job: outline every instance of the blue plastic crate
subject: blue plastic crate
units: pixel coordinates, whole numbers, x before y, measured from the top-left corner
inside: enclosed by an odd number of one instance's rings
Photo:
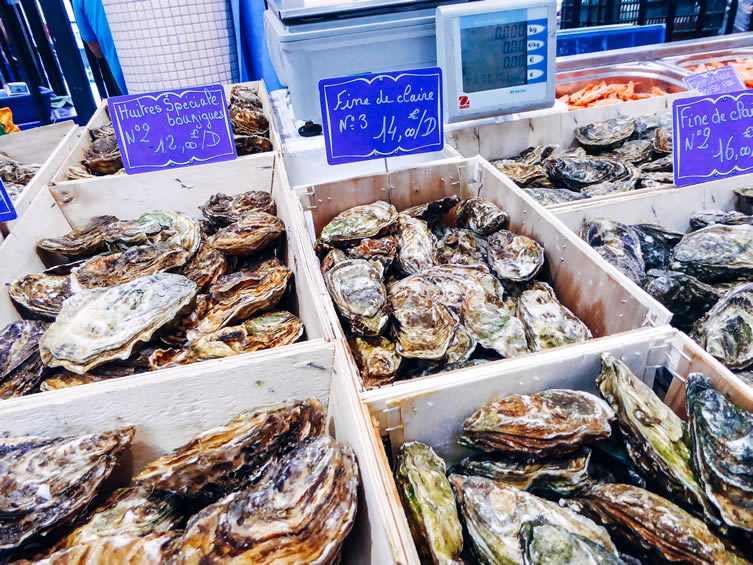
[[[626,24],[622,25],[570,29],[566,30],[560,30],[557,35],[557,53],[558,57],[648,45],[664,43],[666,38],[665,26],[661,24],[639,26]]]
[[[44,102],[47,115],[45,121],[45,116],[40,116],[36,108],[31,94],[24,95],[8,96],[4,91],[0,91],[0,107],[8,107],[12,110],[14,124],[25,124],[31,122],[48,121],[51,113],[51,98],[53,95],[53,91],[44,87],[40,87]]]

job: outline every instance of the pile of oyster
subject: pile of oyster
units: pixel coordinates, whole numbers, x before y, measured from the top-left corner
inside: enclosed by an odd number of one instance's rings
[[[37,173],[41,166],[36,164],[24,164],[1,153],[0,154],[0,178],[11,201],[15,201],[20,195],[36,173]]]
[[[749,541],[753,526],[753,414],[741,409],[712,388],[704,375],[692,374],[687,379],[686,398],[689,422],[684,422],[620,361],[607,353],[602,356],[602,371],[595,381],[603,399],[582,391],[553,389],[533,394],[511,395],[481,408],[465,420],[459,444],[477,451],[449,469],[430,446],[415,441],[402,445],[395,467],[396,484],[423,563],[478,563],[544,565],[690,563],[697,564],[748,563],[753,555]]]
[[[688,233],[675,232],[654,224],[629,225],[607,219],[588,219],[582,224],[580,236],[604,258],[673,312],[672,324],[691,335],[709,352],[731,369],[739,371],[749,370],[753,365],[753,232],[753,216],[734,211],[703,210],[690,216]]]
[[[231,197],[217,193],[200,208],[206,220],[200,221],[179,212],[148,212],[133,220],[120,220],[111,216],[98,216],[62,237],[37,241],[40,250],[67,258],[70,262],[15,279],[8,287],[8,294],[23,317],[0,330],[0,399],[222,357],[290,344],[302,337],[304,326],[294,314],[278,308],[286,295],[293,272],[282,263],[285,227],[275,213],[275,205],[270,193],[253,191]]]
[[[557,145],[547,145],[528,148],[516,157],[491,163],[543,205],[548,206],[598,196],[644,188],[668,188],[673,186],[673,148],[671,116],[667,114],[634,119],[623,117],[579,127],[574,132],[579,147],[566,150]]]
[[[353,450],[325,435],[326,416],[318,399],[285,403],[243,413],[225,424],[200,433],[184,445],[150,463],[127,486],[102,499],[103,484],[124,457],[137,431],[132,427],[74,437],[8,437],[0,439],[0,482],[4,494],[0,496],[0,549],[5,558],[26,558],[43,564],[145,563],[219,563],[230,559],[258,564],[286,562],[331,564],[339,561],[342,545],[353,524],[357,508],[358,468]]]
[[[448,197],[399,212],[391,204],[381,201],[348,209],[334,217],[322,230],[316,247],[322,258],[321,267],[329,293],[348,331],[351,348],[366,388],[382,386],[399,379],[430,374],[584,341],[592,337],[587,326],[559,302],[551,285],[536,279],[545,263],[544,248],[534,240],[506,230],[509,215],[493,203],[477,197]],[[443,223],[443,216],[452,211],[456,219],[452,227]]]
[[[256,89],[245,85],[232,85],[228,108],[238,156],[271,151],[273,147],[269,136],[269,123],[263,110],[262,101]],[[88,130],[92,141],[84,152],[84,156],[80,166],[72,166],[66,175],[68,180],[97,177],[125,173],[121,156],[114,129],[110,121],[102,127]]]

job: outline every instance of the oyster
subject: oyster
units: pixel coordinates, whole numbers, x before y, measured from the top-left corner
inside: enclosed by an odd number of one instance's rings
[[[672,173],[673,169],[673,156],[670,154],[655,160],[640,165],[641,172],[646,173],[664,172]]]
[[[461,309],[463,324],[473,338],[483,347],[494,351],[504,358],[515,357],[529,352],[524,325],[517,317],[506,310],[503,304],[499,304],[489,299],[487,295],[477,290],[468,294],[463,301]]]
[[[251,255],[265,248],[285,233],[284,223],[277,217],[265,212],[249,211],[240,220],[220,230],[208,239],[208,243],[213,247],[223,253],[231,255]]]
[[[529,348],[535,352],[592,339],[592,335],[588,327],[568,309],[559,302],[553,290],[548,284],[538,282],[534,288],[523,292],[518,301],[517,317],[524,323]]]
[[[504,161],[496,161],[492,163],[496,169],[507,176],[520,187],[537,186],[548,180],[546,170],[540,164],[531,165],[523,163],[503,160]]]
[[[632,165],[604,158],[593,159],[589,158],[582,158],[562,157],[546,162],[546,170],[549,177],[558,187],[566,188],[576,191],[580,191],[584,188],[606,182],[632,179],[638,176],[636,169]]]
[[[150,357],[150,368],[156,369],[220,358],[287,345],[296,342],[303,334],[304,328],[299,318],[285,310],[266,313],[244,321],[241,325],[223,327],[217,331],[197,336],[181,349],[156,349]]]
[[[150,463],[134,478],[134,484],[142,487],[151,493],[170,493],[189,498],[199,498],[203,500],[216,500],[240,488],[244,488],[264,477],[265,473],[274,466],[278,458],[290,451],[307,438],[323,434],[325,425],[324,409],[318,399],[312,398],[304,401],[291,401],[241,413],[227,423],[203,432],[195,436],[186,444]]]
[[[456,327],[455,333],[446,352],[443,362],[449,365],[456,365],[467,362],[475,350],[477,345],[477,341],[468,329],[461,324]]]
[[[212,285],[216,284],[218,279],[229,272],[231,267],[231,261],[225,256],[210,245],[202,241],[197,252],[183,267],[181,274],[196,283],[200,292],[205,291]]]
[[[600,391],[615,412],[631,459],[659,490],[678,500],[686,501],[698,508],[710,508],[701,488],[690,467],[690,452],[686,442],[687,434],[683,421],[655,395],[651,388],[636,377],[624,363],[605,352],[602,357],[602,371],[596,381]]]
[[[89,129],[88,132],[92,141],[102,138],[114,136],[115,134],[115,130],[113,124],[109,122],[99,127]]]
[[[34,391],[42,380],[44,368],[39,354],[38,345],[40,339],[48,327],[46,322],[19,320],[8,325],[0,331],[0,367],[2,379],[0,383],[0,399],[23,395]]]
[[[399,214],[397,222],[397,236],[398,246],[396,258],[401,270],[407,274],[415,274],[436,264],[436,240],[425,222],[404,214]]]
[[[604,401],[586,392],[569,390],[551,389],[529,395],[510,395],[478,410],[464,422],[460,443],[465,446],[490,452],[500,452],[524,456],[534,455],[539,456],[564,454],[574,451],[585,444],[609,437],[611,433],[610,421],[614,418],[614,413]]]
[[[276,215],[276,206],[270,192],[258,191],[250,191],[232,196],[220,193],[214,195],[204,204],[199,207],[205,218],[218,226],[225,226],[241,220],[247,213],[253,211],[264,212],[272,215]]]
[[[440,221],[443,215],[457,205],[460,200],[456,195],[446,197],[423,204],[411,207],[401,213],[424,221],[431,225]]]
[[[401,365],[402,357],[397,353],[396,344],[384,337],[379,336],[375,337],[354,337],[349,339],[349,344],[360,373],[364,386],[367,390],[389,384],[393,381]]]
[[[69,276],[48,275],[43,273],[25,275],[14,280],[8,289],[8,295],[16,305],[21,307],[21,312],[47,319],[54,319],[59,313],[64,301],[72,295],[71,280]]]
[[[98,176],[111,175],[124,168],[119,147],[117,141],[115,134],[95,139],[86,149],[84,153],[84,158],[81,162],[84,168],[92,174]]]
[[[332,248],[321,261],[320,268],[322,274],[324,274],[337,264],[348,260],[348,256],[341,250],[336,248]],[[366,241],[375,241],[373,240],[363,240]]]
[[[130,444],[134,434],[134,428],[128,427],[102,433],[54,438],[28,436],[0,438],[0,545],[0,549],[15,548],[28,539],[44,534],[56,527],[74,522],[94,499],[101,484],[110,474]]]
[[[397,488],[419,553],[428,562],[440,564],[462,563],[463,541],[463,533],[451,485],[445,475],[446,471],[445,463],[430,446],[417,442],[410,442],[402,445],[396,466],[395,477]]]
[[[669,172],[642,172],[638,181],[638,188],[672,188],[674,185],[674,180],[673,173]]]
[[[567,202],[572,202],[585,199],[587,197],[577,192],[566,189],[532,188],[528,188],[524,191],[538,202],[544,206],[550,206]]]
[[[616,148],[622,145],[632,136],[635,131],[636,124],[634,119],[620,117],[603,122],[599,122],[576,128],[574,132],[575,137],[582,147],[591,152],[601,152]]]
[[[654,137],[654,150],[657,155],[662,156],[670,154],[673,152],[673,131],[671,127],[664,126],[666,127],[660,127],[656,129]]]
[[[97,537],[78,545],[55,552],[48,556],[33,562],[39,565],[94,565],[107,563],[134,564],[167,563],[173,554],[172,544],[179,538],[180,532],[172,531],[142,536],[118,535],[107,537]],[[17,562],[21,565],[27,562]]]
[[[509,218],[508,214],[493,203],[478,197],[469,197],[462,200],[458,206],[456,224],[458,228],[467,228],[477,235],[482,236],[488,236],[503,228],[508,224]]]
[[[193,282],[180,275],[161,273],[140,278],[128,283],[105,289],[83,290],[65,301],[60,314],[41,339],[39,345],[42,362],[51,367],[63,367],[78,374],[84,374],[93,368],[111,360],[128,358],[138,342],[148,341],[157,330],[176,319],[193,301],[197,292],[197,287]]]
[[[680,242],[684,235],[683,233],[670,230],[658,225],[650,224],[639,224],[631,226],[640,242],[641,253],[643,257],[646,270],[655,269],[666,269],[671,261],[672,249]]]
[[[263,104],[261,98],[258,93],[258,90],[250,86],[242,84],[237,84],[232,86],[231,91],[231,95],[229,105],[236,105],[252,109],[263,109]]]
[[[512,458],[499,454],[482,454],[464,458],[452,471],[463,475],[485,477],[501,484],[542,495],[569,496],[587,484],[589,479],[587,471],[590,459],[590,451],[585,448],[568,455],[524,459]]]
[[[362,239],[378,237],[385,234],[397,220],[398,214],[394,206],[382,201],[378,201],[371,204],[353,207],[340,213],[323,228],[320,235],[320,240],[325,244],[341,245],[348,246]]]
[[[195,254],[201,242],[201,227],[198,221],[183,213],[168,211],[151,211],[143,214],[135,220],[122,220],[114,222],[103,230],[103,238],[112,250],[125,250],[134,245],[155,244],[161,243],[182,248],[187,253],[189,258]]]
[[[699,374],[693,374],[688,377],[686,388],[687,410],[690,424],[692,459],[698,477],[708,497],[721,514],[724,521],[732,526],[753,532],[753,414],[736,406],[711,387],[708,379]]]
[[[382,266],[384,272],[388,271],[392,265],[396,256],[398,247],[398,239],[393,236],[387,236],[380,239],[373,239],[367,238],[362,240],[354,247],[349,248],[347,251],[348,256],[355,259],[365,259],[369,261],[378,261]],[[341,251],[333,249],[332,253]]]
[[[560,150],[560,146],[556,144],[552,144],[550,145],[544,145],[529,147],[516,156],[511,159],[521,164],[536,165],[551,157]]]
[[[325,273],[326,286],[339,313],[350,323],[352,332],[358,335],[380,335],[387,326],[388,318],[385,309],[387,305],[387,293],[378,271],[370,262],[362,259],[350,259],[337,264]]]
[[[714,225],[734,225],[753,224],[753,217],[736,211],[704,210],[695,213],[691,216],[689,222],[691,230],[694,231]]]
[[[640,244],[640,239],[633,228],[621,223],[606,219],[588,219],[583,222],[580,232],[580,237],[590,245],[597,253],[638,285],[642,286],[645,276],[645,264]]]
[[[456,495],[469,536],[480,562],[498,564],[505,563],[523,563],[523,552],[518,539],[524,524],[534,519],[544,519],[548,522],[605,547],[608,551],[615,552],[614,546],[606,530],[589,519],[557,504],[538,497],[525,491],[507,487],[485,478],[452,474],[449,478]]]
[[[617,148],[610,153],[608,157],[615,160],[628,162],[634,165],[638,165],[652,159],[653,145],[652,140],[638,139],[634,140],[626,141],[621,147]]]
[[[337,562],[343,542],[355,522],[357,502],[358,470],[355,457],[350,447],[336,442],[327,435],[307,439],[293,448],[281,461],[278,472],[269,479],[242,491],[234,493],[202,510],[191,519],[177,546],[176,564],[223,562],[231,556],[234,560],[257,564],[285,563],[313,563],[329,565]]]
[[[535,277],[544,265],[544,249],[533,239],[504,230],[500,230],[491,235],[488,239],[488,262],[497,276],[504,281],[515,282],[526,282]]]
[[[725,546],[708,528],[705,524],[669,501],[649,491],[631,485],[599,483],[579,494],[574,507],[604,524],[615,539],[631,554],[639,552],[638,556],[648,563],[676,562],[711,565],[729,562]]]
[[[71,257],[79,257],[91,255],[105,249],[104,232],[105,228],[114,222],[119,221],[113,216],[97,216],[92,218],[85,224],[58,238],[48,238],[37,241],[37,246],[43,250]]]
[[[722,225],[715,225],[685,235],[674,249],[672,260],[672,268],[694,276],[700,280],[707,283],[743,280],[753,276],[753,226],[749,225],[726,226]]]
[[[597,184],[591,185],[582,189],[581,193],[584,197],[589,198],[611,194],[635,190],[635,182],[632,178],[628,180],[607,181]]]
[[[64,375],[49,377],[44,380],[39,386],[39,391],[44,392],[54,390],[59,390],[105,380],[102,378],[88,375],[79,375],[68,373]]]
[[[237,136],[260,136],[267,137],[269,130],[269,123],[264,111],[253,109],[235,104],[229,105],[229,114],[233,133]]]
[[[235,135],[234,138],[237,154],[241,156],[272,151],[273,147],[272,142],[266,137],[259,135],[255,135],[243,136]]]
[[[713,287],[708,285],[689,275],[673,271],[650,270],[648,274],[648,281],[645,287],[646,292],[657,300],[673,313],[672,324],[679,329],[688,332],[698,319],[702,317],[722,298],[723,294]]]
[[[454,336],[458,322],[446,305],[441,302],[433,284],[419,275],[413,275],[389,285],[388,291],[390,310],[396,321],[393,331],[397,340],[397,351],[403,357],[438,360],[444,357]]]
[[[458,229],[448,229],[441,240],[437,244],[437,260],[439,264],[466,265],[482,267],[487,269],[486,256],[487,248],[484,241],[473,234],[470,230]]]
[[[524,565],[573,565],[577,564],[586,565],[626,565],[624,561],[608,550],[602,545],[580,535],[573,533],[562,527],[548,523],[544,520],[533,520],[522,525],[520,532],[520,540],[522,548]]]

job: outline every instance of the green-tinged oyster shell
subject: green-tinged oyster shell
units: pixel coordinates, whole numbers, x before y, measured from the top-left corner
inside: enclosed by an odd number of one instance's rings
[[[520,540],[523,553],[523,565],[625,565],[624,561],[608,550],[602,545],[587,538],[571,532],[560,526],[554,525],[542,520],[534,520],[523,524],[520,533]]]
[[[401,270],[407,274],[415,274],[436,264],[436,240],[425,221],[403,214],[398,215],[396,235],[398,244],[396,260]]]
[[[687,432],[684,422],[658,398],[651,388],[635,376],[626,365],[606,352],[602,357],[602,371],[596,381],[600,391],[615,411],[630,457],[656,488],[682,504],[689,504],[712,515],[711,508],[690,466],[690,454]]]
[[[630,118],[619,117],[606,121],[589,124],[585,126],[577,127],[574,132],[575,137],[582,147],[583,147],[589,152],[596,153],[610,150],[621,146],[632,136],[635,131],[636,124],[634,119]],[[621,155],[619,159],[625,159]]]
[[[504,230],[500,230],[491,235],[488,239],[488,261],[494,272],[502,281],[517,282],[523,282],[531,280],[540,271],[544,264],[544,248],[533,239]]]
[[[37,245],[40,249],[70,257],[81,257],[91,255],[105,249],[104,232],[105,228],[118,220],[115,216],[97,216],[91,218],[87,223],[58,238],[48,238],[37,241]]]
[[[452,265],[463,265],[480,267],[487,269],[486,257],[487,251],[486,242],[475,235],[470,230],[460,229],[448,229],[437,245],[437,260],[439,264]]]
[[[753,276],[753,226],[749,225],[728,226],[724,225],[714,225],[685,235],[673,250],[672,269],[688,273],[707,283],[744,280]]]
[[[112,250],[123,250],[136,245],[156,244],[160,243],[183,248],[187,254],[189,258],[195,254],[201,242],[201,227],[198,221],[183,213],[170,211],[151,211],[143,214],[135,220],[122,220],[111,223],[103,230],[103,239]]]
[[[497,451],[515,456],[543,456],[569,453],[586,444],[609,437],[611,433],[610,421],[614,418],[614,413],[604,401],[587,392],[556,389],[552,389],[528,395],[510,395],[478,410],[464,422],[460,443],[465,446],[490,452]]]
[[[650,224],[638,224],[631,226],[640,241],[640,248],[644,261],[646,271],[653,269],[666,269],[671,261],[672,249],[680,242],[684,235],[683,233],[670,230],[658,225]]]
[[[55,275],[40,273],[26,275],[15,279],[8,289],[8,295],[23,313],[27,313],[32,316],[52,320],[58,315],[64,301],[73,294],[70,275]]]
[[[352,259],[338,263],[326,272],[325,277],[326,286],[339,313],[350,323],[352,332],[358,335],[375,336],[381,334],[387,326],[388,318],[386,311],[387,301],[387,292],[383,283],[381,275],[372,263],[363,259]]]
[[[694,333],[699,344],[728,367],[737,370],[745,369],[753,365],[753,300],[753,282],[737,287],[727,293],[712,307],[704,318],[699,321]]]
[[[589,519],[568,509],[524,491],[507,487],[485,478],[452,474],[450,478],[472,545],[481,563],[496,564],[512,564],[523,563],[523,553],[519,541],[519,537],[524,523],[540,518],[603,546],[609,551],[616,551],[606,530]]]
[[[289,563],[315,563],[325,565],[338,563],[343,542],[355,522],[358,493],[358,470],[355,455],[350,447],[336,442],[328,436],[311,437],[298,444],[281,460],[277,469],[268,479],[246,489],[232,494],[202,510],[191,519],[182,538],[177,543],[175,565],[223,562],[230,558],[241,562],[258,564]]]
[[[524,323],[529,349],[533,351],[541,351],[569,344],[583,342],[593,337],[587,326],[568,309],[559,302],[552,288],[546,283],[537,282],[531,290],[524,291],[519,298],[517,308],[517,317]]]
[[[632,227],[621,223],[606,219],[588,219],[583,222],[580,231],[580,237],[590,245],[602,257],[641,287],[645,277],[646,269],[640,243],[640,239]]]
[[[506,226],[509,220],[508,214],[493,203],[478,197],[469,197],[462,200],[458,205],[457,212],[456,224],[458,228],[466,228],[480,236],[488,236]]]
[[[168,563],[173,554],[173,545],[180,536],[180,531],[169,531],[141,536],[119,535],[95,538],[75,546],[55,552],[42,559],[33,562],[39,565],[84,565],[107,564],[147,564]]]
[[[24,395],[35,391],[43,380],[44,368],[37,344],[49,325],[40,321],[17,320],[9,324],[0,331],[0,395],[0,399]]]
[[[74,523],[83,514],[94,499],[103,481],[107,479],[129,446],[134,435],[134,427],[127,427],[103,433],[53,438],[28,436],[0,438],[0,549],[18,548],[24,541],[47,532],[58,526]]]
[[[714,390],[703,375],[693,374],[688,377],[686,388],[687,407],[692,443],[692,459],[694,468],[707,496],[719,511],[724,521],[729,525],[753,532],[753,414],[733,404],[722,394]]]
[[[349,344],[360,373],[365,389],[375,388],[389,384],[394,380],[401,365],[402,358],[397,352],[395,343],[383,336],[371,337],[356,337],[349,338]]]
[[[381,200],[368,205],[357,206],[344,211],[339,214],[326,225],[321,231],[320,238],[323,243],[336,245],[341,244],[346,246],[365,238],[374,238],[385,234],[397,220],[398,212],[393,206]]]
[[[503,357],[508,358],[524,354],[529,352],[524,325],[520,320],[505,309],[504,305],[492,300],[483,292],[476,290],[469,293],[463,301],[461,311],[463,324],[478,343],[483,347],[494,351]]]
[[[723,294],[716,289],[687,274],[673,271],[650,270],[648,274],[648,281],[645,287],[646,291],[673,313],[672,325],[688,333],[698,319],[702,317],[722,298]]]
[[[324,433],[325,419],[324,411],[320,402],[314,398],[303,401],[291,401],[240,414],[226,424],[204,431],[170,453],[148,464],[134,479],[134,483],[154,493],[161,492],[205,500],[215,500],[260,479],[280,456],[288,452],[306,438]]]
[[[462,562],[461,556],[463,551],[463,533],[451,485],[446,476],[446,467],[444,461],[427,445],[417,442],[410,442],[402,445],[396,466],[395,476],[397,486],[413,537],[419,552],[426,561],[436,564],[449,564]]]

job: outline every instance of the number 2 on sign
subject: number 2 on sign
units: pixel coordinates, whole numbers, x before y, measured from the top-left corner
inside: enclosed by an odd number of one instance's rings
[[[387,124],[387,118],[385,115],[383,118],[383,126],[381,132],[376,136],[372,138],[376,140],[380,140],[384,143],[386,143],[389,134],[389,139],[394,141],[397,135],[397,129],[395,125],[395,116],[391,116],[389,127]]]

